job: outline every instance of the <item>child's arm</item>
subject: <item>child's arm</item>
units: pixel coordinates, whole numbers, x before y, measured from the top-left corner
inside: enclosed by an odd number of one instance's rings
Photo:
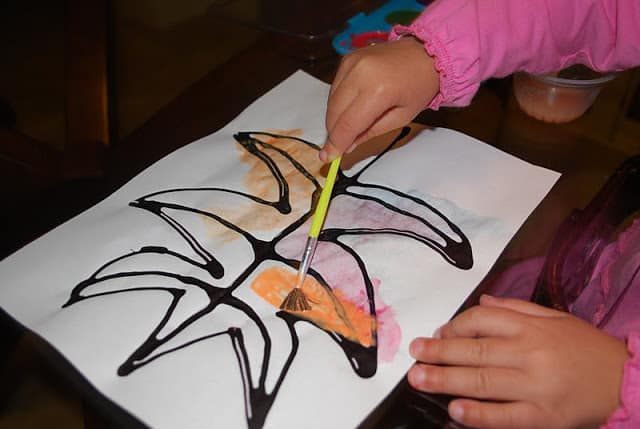
[[[606,422],[608,417],[622,404],[620,394],[625,363],[629,358],[625,343],[595,328],[573,315],[549,309],[524,301],[483,296],[480,305],[464,312],[442,327],[436,337],[416,339],[411,345],[411,353],[419,362],[409,372],[409,382],[417,389],[428,392],[453,394],[468,399],[454,399],[449,406],[449,412],[454,419],[463,424],[479,428],[556,427],[595,427]]]
[[[635,0],[435,0],[409,28],[397,27],[391,38],[410,33],[424,44],[424,50],[409,49],[406,43],[381,44],[346,56],[340,68],[328,101],[327,117],[328,143],[320,158],[330,160],[356,143],[406,124],[426,106],[436,109],[441,105],[462,106],[469,103],[484,79],[505,76],[520,70],[539,73],[557,70],[574,63],[583,63],[597,70],[619,70],[640,64],[640,3]],[[439,76],[433,73],[434,64]]]

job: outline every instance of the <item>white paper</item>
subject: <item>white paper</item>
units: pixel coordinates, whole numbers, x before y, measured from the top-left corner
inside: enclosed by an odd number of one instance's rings
[[[387,395],[412,364],[407,345],[414,337],[427,335],[447,321],[483,277],[515,232],[559,177],[557,173],[528,164],[468,136],[446,129],[423,130],[406,145],[354,165],[338,182],[310,279],[323,279],[334,292],[318,292],[334,306],[355,315],[339,321],[341,332],[368,351],[364,359],[350,361],[337,343],[344,340],[328,328],[301,321],[287,324],[277,308],[257,294],[249,285],[275,268],[293,276],[308,233],[309,221],[283,235],[285,230],[310,212],[311,183],[284,154],[261,143],[287,144],[286,153],[316,175],[317,187],[324,181],[318,173],[317,149],[297,140],[271,140],[259,131],[292,135],[319,146],[325,141],[324,116],[328,86],[299,71],[257,101],[223,129],[182,148],[153,165],[107,199],[0,262],[0,306],[12,316],[47,340],[74,364],[82,374],[103,393],[153,428],[262,427],[353,428]],[[272,208],[250,199],[249,195],[278,199],[278,183],[266,167],[268,162],[284,175],[292,210]],[[238,132],[254,132],[261,161],[233,138]],[[356,316],[372,325],[358,332]],[[249,227],[232,233],[226,222]],[[264,389],[264,395],[250,394],[247,388]],[[269,358],[265,359],[266,341],[270,341]],[[294,356],[291,342],[300,340]],[[211,308],[218,298],[224,303]]]

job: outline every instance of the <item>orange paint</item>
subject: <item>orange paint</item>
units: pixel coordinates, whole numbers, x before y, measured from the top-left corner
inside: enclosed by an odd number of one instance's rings
[[[285,216],[272,207],[248,202],[242,205],[229,209],[221,210],[217,208],[216,212],[244,230],[253,231],[265,231],[282,228],[290,224],[292,218],[298,218],[308,211],[314,186],[290,161],[274,150],[261,148],[264,152],[274,160],[289,185],[289,193],[292,212]],[[240,148],[241,152],[240,161],[249,165],[250,169],[244,180],[244,184],[249,193],[265,200],[276,201],[278,197],[278,185],[271,172],[260,159]],[[263,135],[257,134],[254,137],[284,151],[290,155],[322,184],[321,173],[323,165],[318,157],[318,151],[301,142],[287,138],[274,138]],[[270,132],[274,134],[297,137],[302,135],[302,130],[275,130]],[[211,231],[213,235],[224,235],[223,240],[231,239],[219,225],[211,225]]]
[[[323,329],[337,333],[348,339],[367,347],[375,343],[374,333],[376,329],[376,320],[364,309],[345,299],[339,290],[331,290],[322,286],[313,276],[307,276],[302,287],[311,304],[311,310],[300,312],[291,312],[302,318],[312,321]],[[272,305],[279,308],[282,302],[295,285],[296,279],[296,272],[278,267],[272,267],[261,272],[253,281],[251,285],[252,290]]]
[[[275,160],[289,186],[290,200],[294,217],[300,216],[309,209],[309,202],[315,186],[296,169],[294,165],[274,150],[264,149],[265,153]],[[243,150],[240,160],[250,166],[249,172],[245,179],[245,185],[251,194],[273,201],[277,199],[278,186],[270,171],[261,160]],[[317,178],[323,165],[318,158],[318,151],[296,140],[284,138],[273,138],[257,134],[254,137],[277,148],[285,151],[311,174]],[[291,220],[275,214],[273,208],[262,206],[254,210],[251,217],[245,220],[254,222],[242,226],[252,231],[256,228],[263,230],[274,228],[280,228],[288,224]],[[294,130],[288,131],[276,130],[270,132],[274,134],[294,136],[302,136],[302,130]]]
[[[277,198],[277,189],[274,185],[274,180],[271,173],[264,163],[255,156],[243,150],[240,160],[250,166],[250,170],[245,180],[245,186],[253,193],[259,197],[273,199]],[[318,151],[297,140],[284,138],[273,138],[257,134],[253,136],[261,141],[285,151],[300,164],[306,168],[312,175],[317,176],[323,164],[318,157]],[[292,192],[291,197],[293,201],[297,200],[296,196],[308,197],[307,190],[313,188],[309,181],[287,160],[275,151],[264,148],[260,148],[270,156],[274,158],[288,183]],[[281,130],[275,130],[270,133],[287,136],[298,137],[302,136],[302,130],[285,131]]]

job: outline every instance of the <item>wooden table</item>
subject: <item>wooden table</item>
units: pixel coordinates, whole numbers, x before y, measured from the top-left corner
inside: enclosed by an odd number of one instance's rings
[[[509,78],[485,84],[470,107],[463,109],[445,109],[421,114],[415,121],[429,125],[450,127],[467,133],[525,160],[563,173],[562,177],[508,245],[493,269],[499,270],[520,260],[544,254],[559,224],[572,208],[585,206],[615,167],[634,151],[635,147],[614,147],[574,125],[550,125],[529,118],[518,109],[511,95]],[[113,145],[107,153],[105,178],[93,187],[78,209],[87,208],[98,199],[113,191],[157,160],[176,149],[213,132],[225,125],[253,101],[299,68],[322,80],[330,83],[340,59],[326,44],[267,31],[255,44],[208,74],[160,111],[135,132]],[[447,425],[446,397],[415,395],[403,381],[384,404],[363,423],[363,427],[418,427],[442,427]],[[91,427],[120,425],[135,426],[136,422],[91,389],[63,361],[57,367],[60,373],[72,380],[86,404],[84,417]],[[42,352],[57,360],[56,353],[46,349]],[[471,305],[477,297],[475,293],[463,306]],[[72,194],[63,197],[71,200],[77,197]],[[64,214],[57,219],[64,220]]]
[[[505,250],[494,269],[498,270],[520,260],[544,254],[559,224],[573,208],[584,206],[611,173],[629,154],[625,151],[611,147],[569,126],[546,124],[530,118],[520,111],[511,95],[510,79],[488,82],[469,108],[424,113],[417,118],[418,122],[458,129],[525,160],[563,173],[562,178],[526,222]],[[327,55],[325,46],[318,46],[322,53],[315,56],[318,60],[306,61],[298,53],[310,51],[303,40],[288,40],[277,34],[268,34],[255,45],[208,75],[159,113],[142,128],[119,144],[112,153],[113,187],[119,185],[155,160],[181,146],[215,131],[231,120],[253,101],[299,68],[324,81],[330,82],[340,59],[335,54]],[[363,427],[417,425],[424,427],[441,427],[447,424],[446,397],[413,394],[404,379],[386,402],[363,423]],[[474,304],[476,293],[463,306]]]

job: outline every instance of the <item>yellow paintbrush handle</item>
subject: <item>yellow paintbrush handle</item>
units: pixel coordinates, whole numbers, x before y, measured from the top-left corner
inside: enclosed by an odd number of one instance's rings
[[[316,238],[318,237],[323,225],[332,192],[339,168],[340,167],[341,157],[338,157],[332,161],[316,208],[309,233],[309,237]]]

